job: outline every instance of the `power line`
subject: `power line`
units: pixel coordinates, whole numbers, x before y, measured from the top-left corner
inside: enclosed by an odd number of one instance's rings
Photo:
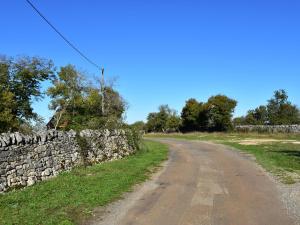
[[[52,24],[42,13],[38,10],[30,0],[26,0],[26,1],[34,10],[53,30],[71,47],[72,48],[82,57],[87,61],[98,69],[101,70],[101,67],[94,62],[90,59],[81,51],[73,44],[53,25]]]

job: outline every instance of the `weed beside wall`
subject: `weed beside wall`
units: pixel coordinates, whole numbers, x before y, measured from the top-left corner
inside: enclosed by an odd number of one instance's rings
[[[142,139],[142,135],[141,131],[133,128],[131,129],[126,129],[125,132],[126,137],[128,141],[129,146],[133,149],[138,150],[140,149],[141,139]]]
[[[88,155],[90,150],[90,145],[86,138],[85,137],[81,137],[79,133],[76,133],[76,141],[78,144],[79,148],[79,152],[82,160],[83,166],[87,166],[92,164],[91,163],[88,159]]]

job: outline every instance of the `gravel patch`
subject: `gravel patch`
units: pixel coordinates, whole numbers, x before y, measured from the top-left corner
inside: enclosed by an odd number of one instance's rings
[[[283,202],[286,209],[290,217],[291,216],[295,221],[295,225],[300,225],[300,183],[297,183],[292,185],[288,185],[280,184],[278,182],[278,186],[280,193],[280,197]]]

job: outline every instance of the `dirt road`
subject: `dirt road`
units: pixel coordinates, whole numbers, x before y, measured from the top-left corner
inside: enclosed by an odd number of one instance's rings
[[[252,160],[247,156],[237,152],[230,150],[223,146],[207,143],[191,141],[171,140],[159,140],[170,146],[170,158],[162,172],[151,181],[147,183],[126,199],[109,209],[110,213],[91,224],[122,225],[291,225],[295,223],[288,217],[278,196],[278,192],[274,183],[263,170]]]

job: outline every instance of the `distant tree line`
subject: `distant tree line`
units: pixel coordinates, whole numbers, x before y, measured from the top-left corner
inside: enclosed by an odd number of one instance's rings
[[[297,106],[288,101],[288,96],[286,90],[278,90],[274,92],[274,96],[270,99],[266,105],[262,105],[252,110],[248,111],[246,116],[238,117],[234,119],[233,123],[236,125],[283,125],[300,124],[300,112]]]
[[[285,90],[278,90],[274,92],[274,96],[269,100],[267,106],[260,106],[253,110],[249,110],[246,116],[233,118],[233,114],[237,103],[237,101],[224,95],[218,95],[210,97],[207,102],[200,102],[193,98],[187,100],[179,116],[175,110],[170,109],[168,105],[161,105],[157,112],[148,113],[147,122],[139,121],[131,125],[148,132],[175,132],[179,131],[183,132],[204,131],[227,131],[232,130],[235,125],[259,125],[268,124],[272,125],[291,124],[300,124],[300,114],[297,106],[288,101],[288,96]]]
[[[209,98],[207,102],[198,102],[196,99],[192,98],[186,101],[186,103],[181,112],[181,116],[178,115],[175,110],[170,109],[168,105],[161,105],[158,112],[149,113],[147,118],[147,122],[144,126],[144,129],[148,132],[170,132],[181,131],[185,132],[196,131],[223,131],[227,130],[232,129],[232,119],[233,113],[237,103],[237,101],[228,97],[224,95],[217,95]],[[140,128],[141,126],[141,122],[138,122]]]
[[[38,101],[43,98],[46,93],[51,99],[51,103],[48,107],[55,113],[47,125],[51,128],[60,129],[80,129],[89,128],[96,129],[106,127],[124,126],[123,117],[127,104],[117,91],[113,87],[113,85],[107,85],[100,91],[100,83],[89,82],[84,74],[76,69],[73,65],[62,66],[57,72],[52,61],[36,57],[26,57],[10,58],[2,55],[0,58],[0,132],[15,131],[30,132],[33,128],[32,124],[38,125],[45,124],[41,118],[34,111],[32,105],[33,101]],[[52,84],[46,92],[43,93],[41,83],[48,80]],[[105,106],[103,112],[102,108],[102,102]]]

